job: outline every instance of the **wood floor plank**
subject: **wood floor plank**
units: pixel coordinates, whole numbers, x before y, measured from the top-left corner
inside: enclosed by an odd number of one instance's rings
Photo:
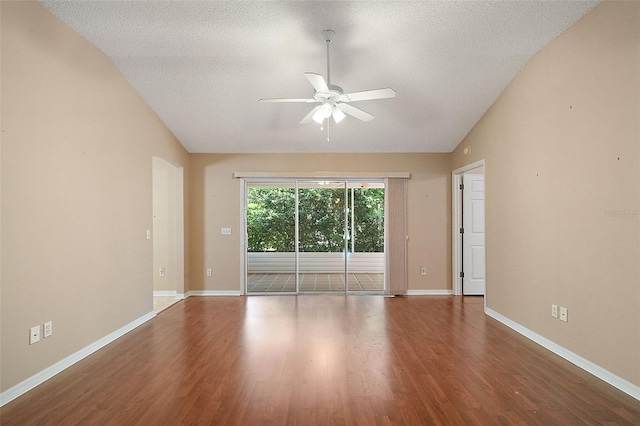
[[[270,425],[333,425],[514,424],[537,425],[593,424],[640,425],[640,402],[621,392],[483,314],[483,298],[450,296],[390,298],[375,296],[343,296],[319,295],[215,298],[190,298],[169,307],[153,319],[0,409],[1,425],[168,425],[191,424]]]

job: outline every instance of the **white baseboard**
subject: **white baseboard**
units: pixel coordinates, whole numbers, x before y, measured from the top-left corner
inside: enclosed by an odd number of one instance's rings
[[[439,295],[437,296],[446,295],[453,295],[453,294],[452,290],[407,290],[406,295],[409,296],[424,296],[422,295],[432,296]]]
[[[186,293],[186,297],[197,296],[241,296],[242,294],[240,290],[193,290]]]
[[[155,291],[154,289],[153,294],[153,296],[158,296],[167,297],[176,296],[177,294],[177,292],[175,290],[171,291]]]
[[[82,349],[34,375],[0,394],[0,407],[20,396],[64,370],[100,349],[132,330],[156,316],[155,312],[150,312]]]
[[[638,400],[640,400],[640,387],[633,384],[586,359],[542,336],[513,321],[502,315],[486,307],[485,313],[500,322],[519,333],[547,349],[572,363]]]
[[[185,293],[176,293],[175,298],[181,300],[186,299],[184,298],[189,297],[184,294]]]

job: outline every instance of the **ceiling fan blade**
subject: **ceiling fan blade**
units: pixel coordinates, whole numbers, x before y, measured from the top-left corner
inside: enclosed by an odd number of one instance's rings
[[[346,103],[339,103],[335,105],[337,108],[347,114],[366,122],[372,120],[374,116],[362,110],[352,106]]]
[[[315,113],[321,109],[323,105],[319,105],[312,109],[300,122],[300,124],[304,124],[308,123],[313,122],[313,117]]]
[[[267,99],[259,99],[260,102],[293,102],[310,103],[319,102],[314,99],[303,99],[275,98],[269,98]]]
[[[344,102],[355,101],[369,100],[391,98],[395,97],[396,93],[392,88],[383,88],[381,89],[377,89],[364,91],[345,94],[340,97],[340,100]]]
[[[329,89],[327,83],[322,75],[310,72],[306,72],[305,75],[316,91],[320,93],[328,93]]]

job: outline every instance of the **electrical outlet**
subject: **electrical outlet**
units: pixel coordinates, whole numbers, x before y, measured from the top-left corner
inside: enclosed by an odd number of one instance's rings
[[[147,240],[150,240],[151,238],[151,234],[150,230],[146,230],[146,234],[145,235]]]
[[[553,304],[552,303],[552,307],[551,314],[553,318],[558,318],[558,306]]]
[[[52,322],[50,321],[43,323],[43,337],[46,338],[52,335]]]
[[[425,267],[422,267],[420,271],[421,275],[424,276],[425,276],[427,272]]]
[[[207,269],[206,271],[206,275],[209,277],[213,276],[212,275],[212,269]]]
[[[564,322],[568,322],[568,309],[565,307],[560,307],[560,320]]]
[[[164,277],[165,275],[165,269],[164,267],[160,267],[159,271],[159,275],[160,277]]]
[[[34,344],[40,341],[40,326],[30,327],[30,339],[29,341],[30,345]]]

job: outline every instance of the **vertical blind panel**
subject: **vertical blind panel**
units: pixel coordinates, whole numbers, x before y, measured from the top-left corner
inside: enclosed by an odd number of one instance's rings
[[[407,179],[399,178],[388,178],[386,188],[388,211],[388,242],[387,246],[388,250],[387,276],[388,282],[388,294],[406,294],[408,286],[407,269]]]

